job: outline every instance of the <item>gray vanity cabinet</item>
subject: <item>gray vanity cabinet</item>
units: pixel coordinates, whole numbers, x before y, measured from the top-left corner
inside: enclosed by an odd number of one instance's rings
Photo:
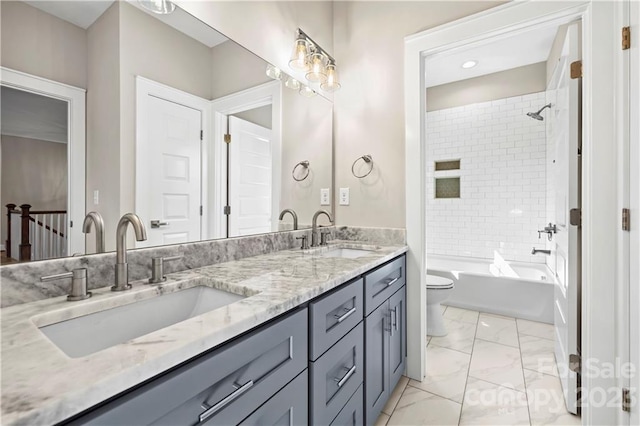
[[[365,311],[371,310],[365,319],[365,394],[364,398],[365,424],[370,425],[374,424],[405,369],[406,363],[406,312],[405,273],[405,257],[401,256],[365,276]],[[396,283],[402,283],[399,288]]]
[[[330,426],[360,426],[364,424],[363,397],[364,392],[363,389],[363,385],[360,385],[358,389],[333,421]]]
[[[220,348],[198,358],[141,386],[71,422],[71,424],[114,425],[192,425],[204,423],[229,425],[241,422],[295,378],[307,368],[308,354],[307,327],[299,325],[308,323],[306,308],[264,326]],[[306,395],[308,387],[304,386],[302,392]]]

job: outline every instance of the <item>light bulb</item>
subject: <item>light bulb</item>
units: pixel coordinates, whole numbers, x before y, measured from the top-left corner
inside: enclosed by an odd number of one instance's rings
[[[321,84],[321,89],[329,92],[333,92],[339,89],[341,86],[338,80],[338,74],[336,69],[336,65],[333,63],[329,63],[326,68],[326,76],[327,78],[325,82]]]
[[[305,71],[309,70],[309,65],[307,57],[308,55],[308,45],[307,41],[303,38],[298,38],[295,42],[293,52],[291,58],[289,62],[289,66],[294,69]]]
[[[324,72],[324,57],[321,53],[315,52],[311,54],[310,61],[310,70],[306,75],[306,79],[311,82],[319,82],[321,83],[327,81],[327,76]]]
[[[139,4],[146,9],[154,13],[159,14],[169,14],[175,11],[176,5],[168,0],[138,0]]]
[[[280,80],[282,77],[282,72],[279,68],[274,66],[270,64],[268,64],[266,68],[266,75],[271,78],[275,80]]]
[[[299,90],[301,86],[301,84],[299,81],[292,77],[288,77],[285,82],[285,86],[290,89],[295,90]]]
[[[316,96],[316,92],[314,90],[307,86],[302,86],[299,91],[299,94],[305,97],[312,98],[310,97]]]

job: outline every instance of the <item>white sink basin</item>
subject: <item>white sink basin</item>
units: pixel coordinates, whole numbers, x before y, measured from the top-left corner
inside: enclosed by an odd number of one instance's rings
[[[72,358],[82,357],[164,328],[188,319],[244,299],[243,296],[204,286],[197,286],[191,288],[136,302],[50,325],[40,327],[40,331],[67,355]]]
[[[353,259],[361,257],[367,255],[371,254],[370,250],[357,249],[345,248],[338,248],[322,253],[321,255],[322,257],[345,258]]]

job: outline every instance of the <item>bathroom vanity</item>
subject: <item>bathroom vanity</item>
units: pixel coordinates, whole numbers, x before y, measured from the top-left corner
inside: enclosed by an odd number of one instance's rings
[[[165,283],[157,286],[134,282],[132,290],[116,295],[107,289],[97,289],[91,299],[71,304],[59,297],[3,309],[3,397],[3,419],[6,424],[248,424],[373,424],[405,368],[406,351],[405,246],[367,246],[342,242],[312,250],[286,250],[168,275]],[[222,306],[140,336],[82,356],[66,354],[41,329],[125,306],[135,306],[189,291],[195,287],[214,289],[242,296]],[[173,315],[172,309],[163,308],[159,316]]]

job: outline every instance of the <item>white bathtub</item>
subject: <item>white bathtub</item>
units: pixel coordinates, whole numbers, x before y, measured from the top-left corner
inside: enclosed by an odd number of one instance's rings
[[[553,324],[554,316],[553,306],[554,290],[554,277],[545,264],[509,262],[499,259],[495,260],[434,255],[428,255],[427,260],[427,273],[453,279],[455,287],[445,304],[458,307]]]

